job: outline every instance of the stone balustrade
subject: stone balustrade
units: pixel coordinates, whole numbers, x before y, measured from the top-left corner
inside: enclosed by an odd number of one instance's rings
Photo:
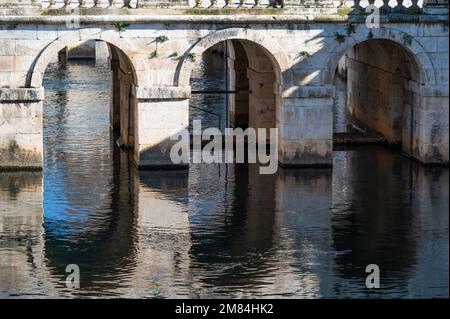
[[[303,7],[307,8],[316,7],[349,8],[358,9],[363,9],[370,5],[374,5],[379,8],[390,10],[408,8],[422,8],[424,0],[338,0],[334,1],[326,0],[319,1],[311,0],[218,0],[172,0],[160,1],[138,0],[43,0],[41,1],[31,1],[37,3],[41,2],[42,7],[48,9],[57,9],[69,7],[72,8],[168,8],[173,7],[200,8],[204,9],[213,8],[276,8]]]
[[[194,0],[189,2],[189,6],[195,8],[280,8],[284,5],[282,0]]]
[[[14,1],[6,0],[0,0],[0,7],[4,8],[19,7],[39,7],[45,9],[51,9],[78,8],[89,9],[93,8],[112,9],[171,8],[217,9],[264,8],[279,8],[294,9],[293,13],[298,13],[302,10],[310,11],[316,9],[330,9],[364,9],[369,5],[373,5],[385,11],[394,11],[408,9],[419,9],[423,7],[448,7],[448,0],[25,0],[18,3]]]
[[[197,8],[277,8],[282,8],[282,0],[184,0],[168,0],[164,1],[134,0],[42,0],[41,3],[43,8],[49,9],[74,8],[167,8],[174,7]]]
[[[364,0],[366,1],[358,0],[353,0],[351,1],[343,0],[339,2],[339,7],[344,8],[348,8],[361,9],[365,8],[370,5],[373,5],[378,8],[390,10],[393,9],[397,9],[412,8],[410,9],[418,8],[422,8],[423,4],[423,0]]]
[[[48,9],[53,9],[76,8],[137,8],[138,0],[77,0],[42,0],[41,3],[42,7]]]

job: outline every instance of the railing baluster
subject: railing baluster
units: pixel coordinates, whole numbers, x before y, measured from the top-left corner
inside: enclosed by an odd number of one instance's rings
[[[383,0],[383,5],[379,8],[382,10],[387,11],[391,10],[391,6],[390,8],[389,3],[390,0]]]
[[[362,9],[361,3],[360,5],[361,0],[354,0],[354,5],[352,6],[356,9]]]
[[[69,7],[71,3],[71,0],[64,0],[63,3],[63,8],[62,6],[63,9]]]
[[[124,4],[123,8],[132,8],[130,2],[132,1],[130,0],[124,0],[124,2],[123,0]]]
[[[395,0],[395,4],[394,2],[393,7],[391,7],[391,10],[396,10],[396,8],[398,8],[400,6],[401,0]]]
[[[411,0],[412,4],[410,8],[416,8],[414,9],[419,8],[418,4],[418,0]]]

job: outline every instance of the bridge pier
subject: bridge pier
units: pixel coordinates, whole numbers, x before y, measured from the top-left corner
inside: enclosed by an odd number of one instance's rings
[[[423,164],[441,164],[448,165],[449,157],[449,89],[448,85],[437,85],[435,86],[423,86],[421,92],[421,100],[420,107],[417,108],[415,116],[417,120],[414,134],[416,143],[413,150],[413,157]]]
[[[171,146],[177,143],[169,138],[182,132],[189,127],[189,106],[190,88],[176,87],[147,87],[145,88],[138,88],[137,93],[138,102],[137,109],[137,116],[138,120],[137,127],[138,144],[135,145],[135,154],[134,161],[140,169],[165,168],[188,168],[189,164],[187,157],[182,163],[173,163],[170,157]],[[183,154],[188,154],[186,149]]]
[[[279,111],[278,119],[279,131],[279,158],[280,164],[284,167],[307,166],[332,166],[333,138],[333,107],[334,86],[329,86],[291,86],[285,89],[283,93],[283,106]]]
[[[0,167],[3,169],[41,169],[43,164],[43,136],[42,113],[42,102],[44,98],[44,92],[42,88],[37,89],[31,88],[0,88],[0,127],[1,131],[0,138]]]

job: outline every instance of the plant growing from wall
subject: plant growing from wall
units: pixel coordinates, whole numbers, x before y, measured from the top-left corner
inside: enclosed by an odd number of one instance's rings
[[[403,44],[410,46],[411,46],[413,38],[413,37],[407,34],[405,34],[402,36],[402,40]]]
[[[164,35],[159,35],[161,36],[156,37],[155,41],[156,47],[154,51],[152,52],[151,57],[152,58],[154,58],[158,56],[158,45],[159,43],[163,43],[169,40],[169,38],[168,37]]]
[[[161,35],[157,37],[156,40],[157,43],[163,43],[169,40],[169,38],[168,37],[164,35]]]
[[[187,53],[187,55],[186,55],[188,59],[192,62],[195,62],[197,57],[198,56],[194,53],[190,52],[191,53]]]
[[[345,37],[346,39],[345,35],[340,34],[339,32],[335,32],[334,35],[335,35],[335,39],[338,43],[342,43],[345,42]]]
[[[356,26],[353,22],[349,22],[345,25],[345,29],[348,36],[352,36],[350,35],[356,32]]]
[[[122,22],[117,22],[119,23],[115,23],[114,26],[117,32],[119,32],[119,33],[121,37],[121,32],[125,31],[129,26],[130,25]]]
[[[310,57],[311,55],[311,53],[307,51],[301,51],[300,54],[301,56],[306,57]]]
[[[151,53],[150,58],[150,59],[155,58],[159,55],[158,54],[157,50],[155,50]]]

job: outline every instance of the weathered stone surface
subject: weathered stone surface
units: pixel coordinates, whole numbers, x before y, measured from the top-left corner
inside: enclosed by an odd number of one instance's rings
[[[188,8],[189,6],[189,1],[187,0],[140,0],[139,3],[139,7],[142,8],[162,8],[179,7],[183,7]]]
[[[26,102],[40,101],[44,99],[44,89],[42,88],[0,88],[0,102],[7,103],[13,103],[19,101],[28,101]]]
[[[160,100],[169,99],[186,99],[190,98],[190,91],[191,93],[190,87],[177,87],[173,86],[157,87],[139,87],[137,90],[137,95],[138,99],[145,100],[155,100],[162,99]]]
[[[16,141],[12,139],[9,143],[0,145],[0,169],[42,169],[42,154],[36,149],[29,150],[21,147]]]
[[[321,140],[315,139],[313,140],[297,140],[293,141],[289,140],[283,142],[283,147],[280,151],[280,165],[283,167],[291,167],[314,166],[323,166],[332,167],[332,141],[328,140]]]
[[[297,86],[293,85],[295,86],[290,86],[284,90],[283,95],[284,98],[329,98],[334,96],[334,87],[330,85],[331,86]]]
[[[139,126],[138,131],[139,140],[138,151],[138,166],[142,168],[158,166],[158,165],[170,167],[175,166],[170,159],[170,147],[177,142],[169,139],[175,135],[188,128],[189,113],[188,100],[168,100],[154,100],[143,102],[139,102],[138,109]]]

